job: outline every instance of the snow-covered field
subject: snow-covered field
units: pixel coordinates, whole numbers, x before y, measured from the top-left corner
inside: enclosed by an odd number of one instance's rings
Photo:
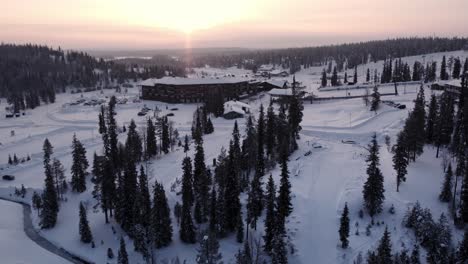
[[[23,230],[23,209],[21,205],[2,200],[0,200],[0,211],[2,212],[0,215],[0,247],[1,263],[39,263],[60,264],[65,262],[62,258],[51,253],[38,246],[35,242],[31,241],[26,235]]]
[[[393,250],[400,250],[404,244],[410,250],[415,242],[412,233],[401,225],[402,218],[409,206],[419,201],[423,207],[430,208],[435,217],[449,209],[437,199],[443,176],[440,159],[436,159],[433,147],[426,147],[424,154],[408,168],[407,182],[402,185],[399,193],[396,192],[396,179],[389,150],[384,143],[384,136],[389,135],[393,143],[412,107],[419,85],[399,86],[399,96],[387,96],[382,99],[406,104],[407,109],[401,110],[383,105],[377,113],[368,111],[361,98],[310,104],[304,102],[304,117],[299,148],[290,158],[289,167],[291,178],[294,210],[287,223],[288,235],[296,250],[290,257],[290,263],[352,263],[353,258],[360,252],[366,253],[382,235],[386,224],[392,232]],[[0,194],[6,195],[7,186],[24,186],[34,188],[42,188],[44,181],[42,158],[42,144],[45,138],[49,139],[54,147],[54,156],[65,165],[67,178],[70,179],[71,145],[73,133],[84,143],[90,162],[94,152],[102,152],[101,138],[97,131],[98,106],[71,105],[67,104],[80,98],[80,94],[60,94],[54,104],[27,111],[26,115],[19,118],[5,119],[3,109],[0,110],[0,174],[12,174],[17,177],[13,182],[0,181]],[[114,222],[106,225],[101,211],[93,210],[92,183],[88,181],[88,190],[81,194],[68,193],[67,202],[62,203],[57,225],[54,229],[40,232],[51,242],[96,263],[114,263],[106,257],[107,247],[117,252],[120,230]],[[381,167],[385,180],[385,197],[384,212],[376,217],[376,221],[384,221],[385,225],[373,227],[370,237],[365,235],[365,228],[371,220],[366,216],[362,219],[358,217],[358,212],[362,207],[362,187],[366,178],[365,167],[366,147],[373,133],[377,133],[380,146]],[[189,133],[193,114],[197,104],[170,104],[148,101],[132,102],[139,92],[130,88],[128,94],[116,94],[119,98],[127,97],[130,101],[124,105],[117,105],[117,121],[120,127],[134,118],[139,128],[143,127],[146,119],[136,115],[145,104],[152,109],[156,106],[162,110],[161,114],[174,113],[170,119],[182,135]],[[21,207],[0,201],[0,255],[9,257],[8,263],[34,263],[19,251],[29,242],[21,231]],[[151,185],[156,180],[164,185],[171,209],[180,198],[171,189],[171,185],[182,175],[181,162],[185,155],[181,149],[176,147],[172,152],[151,161],[148,165]],[[222,147],[228,146],[234,121],[218,118],[213,120],[215,133],[203,137],[207,164],[218,155]],[[172,259],[177,256],[188,263],[195,263],[196,246],[182,244],[179,239],[177,223],[173,218],[173,242],[169,247],[155,251],[158,259]],[[346,95],[344,91],[322,92],[318,91],[322,67],[314,67],[296,73],[296,80],[302,82],[308,91],[322,97]],[[80,243],[78,232],[78,206],[81,200],[87,204],[88,216],[96,245],[94,249]],[[346,201],[349,205],[351,220],[350,249],[342,250],[339,246],[338,228],[340,213]],[[220,242],[225,263],[232,263],[234,255],[240,246],[232,236]],[[46,252],[27,248],[32,259],[41,259],[40,263],[63,263]],[[233,73],[238,76],[251,73],[238,69],[204,69],[196,70],[219,75]],[[265,94],[248,100],[256,117],[260,103],[268,104],[270,97]],[[358,67],[359,80],[364,81],[366,69],[382,68],[382,61]],[[7,166],[8,155],[21,157],[31,156],[31,160],[16,166]],[[128,251],[133,263],[142,263],[142,259],[133,249],[132,243],[126,238]],[[86,93],[84,97],[108,98],[114,91]],[[425,61],[441,60],[441,54],[425,55]],[[468,52],[454,52],[445,54],[464,58],[468,56]],[[271,171],[277,183],[281,171],[277,168]],[[411,64],[417,59],[423,62],[423,57],[403,58]],[[261,237],[263,230],[261,226],[251,234]],[[393,203],[396,210],[394,215],[387,211]],[[239,119],[240,131],[244,129],[245,120]],[[460,231],[454,229],[456,242],[460,237]],[[426,87],[426,99],[432,92]],[[351,139],[356,144],[343,144]],[[124,141],[126,135],[121,133],[120,140]],[[37,227],[38,220],[35,215],[33,221]],[[116,235],[112,231],[112,226],[117,230]],[[193,156],[193,145],[189,154]],[[355,236],[356,229],[361,233]],[[309,150],[312,154],[304,155]]]

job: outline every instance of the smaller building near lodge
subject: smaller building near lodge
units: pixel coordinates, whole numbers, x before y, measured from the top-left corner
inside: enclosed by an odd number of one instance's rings
[[[248,104],[239,101],[233,100],[224,103],[224,113],[223,117],[227,119],[233,119],[240,118],[249,113],[251,108]]]
[[[236,77],[208,78],[210,77],[202,78],[165,77],[158,79],[149,79],[144,81],[139,84],[141,88],[141,98],[145,100],[153,100],[171,103],[188,103],[205,102],[210,98],[223,97],[223,100],[231,100],[236,99],[243,95],[250,95],[258,93],[261,89],[256,85],[252,84],[248,79]]]
[[[462,86],[461,81],[462,80],[456,79],[452,79],[454,80],[446,81],[440,81],[432,84],[431,87],[432,90],[441,90],[445,91],[449,93],[455,94],[457,95],[461,93]]]

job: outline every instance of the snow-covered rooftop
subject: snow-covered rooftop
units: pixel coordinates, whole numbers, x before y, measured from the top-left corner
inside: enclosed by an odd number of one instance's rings
[[[245,103],[238,101],[229,101],[224,103],[224,112],[226,113],[231,112],[235,112],[243,115],[247,113],[245,112],[250,112],[250,110],[251,106]]]
[[[270,95],[283,96],[291,96],[292,94],[292,90],[291,88],[285,89],[277,89],[275,88],[268,92]]]
[[[265,83],[268,83],[275,86],[282,88],[286,85],[287,87],[288,81],[286,80],[266,80]]]
[[[217,78],[213,77],[199,78],[194,78],[172,77],[164,77],[160,79],[153,78],[142,81],[139,85],[142,86],[153,86],[157,84],[176,85],[183,85],[206,84],[219,84],[248,82],[249,80],[244,78],[234,77],[221,77]]]

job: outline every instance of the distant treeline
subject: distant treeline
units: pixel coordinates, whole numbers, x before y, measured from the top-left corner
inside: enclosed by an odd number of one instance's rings
[[[9,103],[13,105],[15,111],[38,106],[42,103],[53,103],[55,99],[55,94],[66,90],[67,86],[96,89],[97,88],[110,88],[130,80],[135,81],[152,77],[163,77],[166,73],[179,76],[185,74],[183,67],[151,65],[141,66],[137,64],[127,65],[95,58],[83,52],[69,51],[64,51],[59,48],[55,49],[44,46],[28,44],[24,45],[0,44],[0,97],[6,97]]]
[[[313,66],[326,65],[329,61],[334,60],[337,64],[338,71],[342,71],[345,68],[352,69],[357,65],[373,61],[432,53],[468,49],[468,38],[440,38],[429,37],[425,38],[402,38],[346,44],[312,47],[250,51],[239,52],[238,54],[230,55],[211,55],[196,57],[193,62],[194,66],[202,66],[207,64],[216,67],[227,67],[236,65],[240,67],[254,70],[263,64],[272,64],[281,66],[290,69],[292,73],[300,69],[301,65],[306,68]]]

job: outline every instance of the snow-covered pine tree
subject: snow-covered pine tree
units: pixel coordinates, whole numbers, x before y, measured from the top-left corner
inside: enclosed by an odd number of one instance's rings
[[[376,84],[373,89],[373,93],[371,95],[371,104],[370,111],[377,111],[380,105],[381,100],[380,99],[380,94],[378,90],[378,86]]]
[[[292,94],[289,98],[288,121],[290,129],[291,137],[291,143],[290,150],[297,150],[298,146],[296,140],[300,138],[299,133],[302,129],[300,125],[302,121],[303,115],[303,105],[295,86],[296,84],[295,77],[293,77]]]
[[[399,186],[400,188],[401,183],[406,181],[407,168],[409,161],[408,159],[408,155],[406,145],[406,136],[405,131],[401,131],[398,135],[396,144],[394,147],[394,154],[392,159],[393,161],[393,168],[394,168],[396,172],[397,182],[397,193],[399,190]]]
[[[137,128],[134,120],[132,119],[130,123],[129,128],[127,134],[127,138],[125,143],[126,155],[128,159],[132,159],[135,162],[140,161],[143,153],[141,138],[139,134],[136,129]]]
[[[285,222],[285,220],[291,213],[293,209],[291,202],[291,185],[289,179],[289,173],[287,164],[288,160],[287,155],[283,153],[281,161],[281,170],[279,190],[278,192],[277,211],[278,216],[283,219],[281,221]]]
[[[257,156],[257,148],[258,150],[257,141],[257,133],[254,124],[252,116],[249,116],[247,119],[245,133],[245,137],[242,144],[242,168],[245,172],[246,175],[249,175],[256,166]]]
[[[265,142],[266,148],[266,152],[267,156],[271,158],[274,153],[274,149],[276,144],[275,131],[276,133],[276,116],[274,112],[273,104],[271,101],[270,104],[267,110],[266,133],[265,132],[266,137]]]
[[[357,84],[358,80],[357,70],[357,66],[355,66],[354,70],[354,74],[353,83],[356,84]]]
[[[143,225],[143,227],[147,228],[149,226],[151,213],[151,205],[149,189],[147,176],[144,170],[143,165],[141,165],[140,168],[140,173],[138,179],[139,198],[138,205],[139,212],[140,216],[140,220],[139,223]]]
[[[451,163],[449,163],[447,170],[445,174],[443,186],[442,186],[440,195],[439,196],[439,200],[442,202],[450,202],[452,199],[452,182],[453,174],[452,170]]]
[[[219,243],[215,233],[203,232],[200,239],[199,244],[199,248],[197,249],[198,253],[196,259],[196,264],[222,264],[222,256],[219,250]]]
[[[72,174],[71,181],[71,186],[73,191],[81,193],[86,190],[86,171],[89,165],[86,156],[86,151],[84,147],[81,142],[77,139],[76,134],[74,134],[72,144],[72,157],[71,176]]]
[[[133,159],[127,159],[126,166],[123,176],[122,180],[119,187],[119,200],[116,204],[116,207],[121,208],[116,212],[121,211],[121,216],[117,218],[120,222],[123,230],[130,232],[134,224],[134,212],[135,212],[134,208],[135,202],[137,195],[137,176],[138,178],[136,167]]]
[[[327,74],[325,70],[325,68],[322,72],[321,83],[321,87],[326,87],[327,85]]]
[[[120,239],[120,246],[118,251],[118,255],[117,264],[129,264],[128,255],[126,249],[125,241],[124,240],[122,236]]]
[[[460,58],[455,58],[453,69],[452,76],[454,79],[458,79],[460,78],[461,70],[462,70],[461,67],[462,67]]]
[[[410,262],[412,264],[418,264],[422,263],[420,261],[420,255],[419,246],[416,244],[415,244],[413,249],[411,253]]]
[[[227,232],[233,232],[237,230],[237,224],[238,218],[240,214],[241,206],[239,197],[240,193],[239,183],[236,176],[237,170],[235,167],[235,159],[233,151],[232,143],[231,141],[227,164],[227,168],[225,181],[224,198],[224,227],[223,229]]]
[[[184,138],[184,153],[186,153],[190,150],[189,145],[189,139],[187,133]]]
[[[341,214],[340,223],[339,234],[342,248],[345,249],[347,248],[349,244],[349,239],[348,241],[350,229],[349,222],[350,222],[349,215],[349,210],[346,202],[345,204],[342,215]]]
[[[332,75],[331,80],[331,86],[337,86],[339,85],[338,81],[338,77],[337,68],[335,67],[334,66]]]
[[[242,243],[244,239],[244,225],[242,213],[242,209],[240,209],[237,217],[236,226],[236,240],[238,243]],[[242,206],[241,204],[240,206]]]
[[[161,128],[161,149],[166,155],[169,151],[170,145],[170,142],[169,125],[167,116],[165,116],[161,118],[162,127]]]
[[[37,211],[38,217],[40,213],[40,209],[42,208],[42,199],[40,195],[35,191],[34,192],[32,198],[32,205],[35,210],[37,210]]]
[[[383,264],[393,264],[392,255],[392,249],[390,233],[388,231],[388,227],[386,227],[383,235],[380,241],[379,245],[377,249],[377,255],[378,263]]]
[[[468,223],[468,168],[467,170],[465,166],[464,172],[461,191],[460,200],[460,216],[464,223]],[[463,161],[465,164],[466,167],[468,162],[468,157]]]
[[[213,185],[211,193],[210,202],[210,210],[209,227],[209,231],[213,233],[217,234],[217,228],[219,225],[217,214],[217,194],[215,186]]]
[[[280,229],[281,230],[277,230],[273,239],[272,244],[271,258],[272,264],[287,264],[288,262],[288,253],[285,240],[285,235],[284,231]]]
[[[206,125],[204,129],[205,129],[205,134],[210,134],[214,132],[214,127],[210,117],[208,117]]]
[[[195,208],[194,217],[197,223],[204,223],[208,220],[209,212],[209,196],[211,180],[207,173],[205,162],[205,158],[203,144],[203,140],[200,143],[196,145],[196,150],[194,159],[193,182],[193,186],[195,197]]]
[[[449,76],[447,72],[446,59],[446,58],[447,57],[443,56],[440,72],[440,79],[443,80],[448,80]]]
[[[273,240],[275,235],[276,227],[276,189],[274,181],[272,175],[270,174],[267,185],[266,200],[266,215],[264,223],[265,231],[264,230],[265,235],[263,236],[264,244],[264,251],[270,254],[272,250],[273,246]]]
[[[379,168],[380,161],[379,160],[379,146],[376,137],[375,133],[372,138],[371,142],[368,147],[369,151],[369,155],[366,161],[368,162],[367,173],[368,177],[366,182],[365,182],[363,191],[364,205],[368,212],[371,217],[381,212],[384,199],[385,199],[383,181],[384,181],[383,176]]]
[[[63,199],[63,195],[65,191],[65,186],[67,186],[65,175],[65,170],[63,166],[59,160],[53,157],[52,162],[52,172],[56,187],[57,193],[57,197],[61,199]]]
[[[437,147],[436,158],[438,158],[439,154],[440,147],[448,145],[450,143],[453,130],[454,110],[453,106],[454,104],[454,100],[451,94],[444,92],[441,97],[439,105],[439,111],[438,115],[436,119],[434,134],[434,143]]]
[[[265,124],[264,111],[263,104],[261,104],[260,107],[258,120],[257,125],[257,158],[256,169],[255,174],[259,176],[261,178],[264,174],[265,170],[264,149]]]
[[[162,184],[156,182],[154,187],[153,206],[151,213],[151,220],[150,225],[151,231],[154,241],[156,248],[159,248],[167,246],[172,242],[172,227],[170,215],[170,211],[164,189]]]
[[[41,228],[45,229],[49,229],[54,227],[57,221],[57,216],[59,209],[58,199],[57,192],[50,162],[50,158],[53,152],[52,150],[53,148],[48,139],[45,139],[43,147],[44,153],[45,182],[45,186],[42,195],[42,209],[40,215],[40,224]]]
[[[155,156],[157,153],[156,131],[156,129],[153,122],[151,118],[148,118],[147,123],[146,141],[146,145],[147,157],[149,158]]]
[[[183,172],[184,170],[182,181],[182,208],[180,228],[179,235],[180,233],[180,239],[185,243],[190,243],[192,244],[196,242],[195,233],[195,228],[192,219],[191,210],[194,200],[192,185],[192,171],[191,160],[189,157],[185,157],[183,161]]]
[[[90,243],[94,240],[93,239],[92,233],[88,223],[86,210],[82,202],[80,202],[79,209],[79,230],[80,238],[81,242],[86,243]]]
[[[431,96],[427,118],[425,132],[426,130],[426,142],[429,143],[433,143],[434,141],[434,133],[436,121],[438,114],[438,106],[437,99],[434,93]]]
[[[457,256],[456,254],[457,263],[466,263],[468,260],[468,231],[466,228],[465,230],[463,238],[463,239],[460,243],[457,250]]]

